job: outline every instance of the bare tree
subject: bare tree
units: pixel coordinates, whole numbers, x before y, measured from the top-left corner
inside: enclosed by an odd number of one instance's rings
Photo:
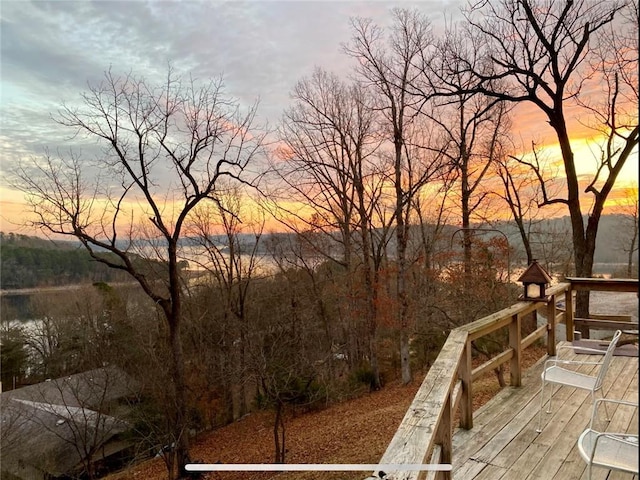
[[[541,209],[538,205],[542,202],[540,185],[538,181],[537,172],[541,171],[541,163],[540,154],[535,144],[532,142],[532,159],[512,155],[506,152],[497,159],[496,166],[496,173],[502,184],[502,189],[494,192],[506,205],[517,228],[526,256],[526,264],[530,265],[535,257],[532,235],[533,231],[541,221]]]
[[[325,245],[314,245],[319,254],[346,267],[352,263],[357,252],[354,243],[360,220],[358,216],[364,213],[365,220],[370,222],[373,206],[379,197],[380,186],[373,183],[369,189],[367,183],[379,173],[376,167],[376,153],[380,143],[375,128],[375,116],[372,110],[371,99],[361,87],[344,83],[336,75],[317,68],[311,77],[299,80],[292,93],[295,104],[285,112],[280,131],[280,137],[284,144],[273,167],[278,180],[284,187],[284,193],[272,192],[281,200],[298,201],[302,200],[307,208],[300,209],[297,203],[289,209],[284,201],[279,206],[279,219],[295,232],[309,231],[324,234],[340,245],[340,252],[318,248]],[[362,199],[363,207],[359,205],[359,195]]]
[[[504,152],[507,133],[511,126],[508,106],[502,100],[482,95],[472,89],[476,81],[472,72],[474,68],[480,68],[484,61],[480,50],[481,41],[477,35],[469,35],[455,25],[448,27],[433,56],[422,60],[422,72],[409,87],[424,100],[420,109],[439,129],[441,140],[436,146],[446,157],[452,173],[450,198],[454,200],[460,210],[464,274],[463,281],[465,290],[470,292],[473,288],[472,272],[473,244],[472,221],[484,221],[486,216],[483,211],[490,199],[491,187],[487,180]],[[467,310],[468,302],[463,307],[459,315],[469,321],[473,319]]]
[[[374,91],[377,98],[374,108],[380,112],[383,138],[392,144],[392,167],[387,179],[394,191],[393,212],[392,219],[395,229],[397,273],[396,278],[397,314],[400,331],[400,351],[402,379],[405,384],[412,381],[409,350],[410,325],[407,289],[408,261],[407,254],[410,224],[410,214],[414,198],[426,183],[434,180],[440,172],[442,165],[440,155],[425,155],[427,149],[416,147],[416,134],[424,127],[416,122],[417,111],[421,102],[421,98],[411,94],[407,88],[422,71],[416,65],[433,44],[430,24],[427,18],[415,11],[396,9],[392,12],[394,22],[387,39],[384,29],[376,25],[369,19],[352,19],[353,39],[344,48],[347,54],[358,60],[357,74],[364,86]]]
[[[537,205],[534,188],[532,191],[530,183],[531,179],[527,171],[523,174],[518,174],[518,164],[509,160],[509,157],[503,157],[501,161],[497,165],[497,173],[503,185],[503,191],[497,194],[504,200],[517,227],[526,255],[526,263],[529,264],[534,260],[530,239],[530,232]]]
[[[626,198],[619,205],[623,212],[623,218],[622,228],[618,234],[618,248],[627,255],[627,263],[626,274],[628,278],[632,278],[633,274],[633,269],[634,255],[637,259],[638,245],[638,240],[640,220],[639,201],[637,188],[630,188],[626,193]]]
[[[299,235],[270,236],[267,246],[268,250],[278,269],[278,278],[283,278],[289,289],[295,290],[289,303],[297,305],[302,303],[311,317],[315,317],[321,326],[322,335],[316,335],[316,350],[330,353],[320,361],[327,367],[328,377],[332,380],[336,378],[336,365],[349,363],[352,368],[363,358],[361,352],[366,351],[358,340],[360,336],[354,320],[342,302],[335,300],[348,295],[342,295],[349,287],[349,282],[342,280],[347,276],[341,268],[330,262],[318,263],[316,257],[309,254],[308,240],[301,239]],[[307,298],[306,302],[299,300]]]
[[[377,278],[388,233],[389,223],[377,209],[382,192],[383,180],[378,163],[377,153],[380,143],[374,123],[375,119],[370,98],[361,86],[344,84],[337,77],[322,70],[316,70],[311,78],[301,80],[294,89],[293,96],[296,102],[286,113],[280,136],[286,145],[281,152],[281,159],[274,169],[279,179],[294,196],[287,199],[303,203],[305,207],[298,212],[288,209],[278,218],[299,233],[299,239],[309,241],[309,245],[328,260],[339,264],[346,269],[350,295],[349,318],[364,318],[367,323],[366,331],[369,362],[380,387],[376,340],[377,332]],[[296,226],[289,218],[297,219],[303,227]],[[362,278],[362,287],[355,281],[356,277]],[[359,306],[361,297],[364,301],[363,312]],[[339,253],[332,250],[336,244],[340,246]],[[377,226],[379,237],[374,233]]]
[[[2,367],[0,374],[0,385],[3,391],[15,389],[17,385],[25,376],[28,366],[27,335],[25,328],[16,322],[3,319],[0,322],[0,364]]]
[[[311,326],[303,322],[294,309],[289,316],[285,316],[279,321],[273,321],[262,330],[262,341],[258,348],[254,349],[253,368],[260,384],[260,394],[264,402],[274,408],[275,412],[273,428],[274,448],[274,463],[285,463],[288,449],[286,443],[286,409],[295,406],[308,406],[322,399],[324,390],[318,381],[317,362],[309,348],[313,343]]]
[[[208,273],[208,282],[218,294],[211,297],[221,299],[221,304],[223,332],[219,340],[219,344],[226,357],[224,361],[227,372],[223,376],[223,381],[228,385],[227,392],[230,396],[231,419],[236,420],[248,412],[246,387],[248,382],[247,369],[247,358],[250,347],[250,316],[248,312],[250,291],[253,286],[254,277],[260,274],[260,258],[259,251],[264,225],[264,215],[254,207],[250,212],[248,208],[243,208],[243,196],[240,188],[229,188],[227,192],[219,198],[217,205],[208,205],[196,210],[193,230],[194,240],[200,247],[191,261],[196,262]],[[210,316],[215,320],[215,312]]]
[[[194,79],[183,83],[170,69],[164,84],[156,86],[131,74],[120,77],[108,72],[100,84],[90,86],[78,107],[64,106],[57,118],[58,124],[68,127],[80,137],[87,137],[104,148],[94,165],[101,173],[92,179],[90,162],[75,154],[65,158],[45,157],[20,166],[16,172],[18,188],[25,192],[35,215],[34,224],[46,232],[77,237],[95,260],[129,273],[159,308],[167,326],[174,409],[166,414],[171,419],[176,465],[185,465],[189,456],[185,395],[186,386],[181,338],[182,300],[179,253],[179,242],[193,209],[203,202],[218,202],[219,180],[224,178],[240,181],[246,166],[259,152],[263,136],[253,130],[256,106],[242,113],[238,105],[225,93],[221,78],[200,86]],[[137,249],[139,253],[147,252],[161,260],[160,269],[148,270],[130,254]],[[100,250],[115,253],[116,261],[101,255]],[[136,224],[138,213],[143,218]]]
[[[543,205],[562,204],[568,208],[571,221],[576,276],[590,277],[592,272],[598,224],[608,196],[623,166],[638,146],[638,81],[638,46],[637,42],[638,12],[636,1],[593,2],[586,0],[551,2],[532,0],[503,0],[494,2],[478,2],[468,9],[466,16],[470,32],[481,36],[487,61],[478,66],[463,60],[459,69],[474,73],[476,84],[473,89],[489,96],[511,102],[532,104],[544,114],[555,134],[561,151],[566,182],[566,197],[546,195],[543,182]],[[581,116],[581,122],[604,134],[605,142],[597,162],[595,175],[586,182],[585,192],[591,195],[591,205],[585,226],[580,189],[581,177],[578,170],[580,159],[575,159],[571,131],[577,126],[571,119]],[[588,317],[588,292],[579,292],[576,316]],[[549,179],[545,172],[540,172],[540,179]]]
[[[571,230],[570,222],[567,221],[567,217],[556,219],[550,219],[535,226],[531,232],[531,239],[532,247],[548,272],[558,274],[564,277],[571,275],[572,266],[571,255],[572,251]]]
[[[128,321],[126,305],[139,290],[128,288],[126,294],[101,282],[78,289],[72,299],[58,294],[44,292],[31,296],[30,307],[34,318],[24,330],[25,341],[28,353],[30,382],[77,373],[102,366],[105,362],[123,365],[123,354],[132,346],[129,341],[131,325]]]

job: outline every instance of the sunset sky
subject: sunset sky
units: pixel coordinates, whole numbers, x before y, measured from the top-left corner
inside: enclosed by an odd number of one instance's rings
[[[0,89],[0,230],[32,234],[36,232],[20,230],[24,209],[21,194],[11,190],[6,183],[6,168],[21,158],[42,155],[47,147],[51,152],[67,151],[73,143],[67,130],[61,130],[51,119],[62,103],[76,101],[89,82],[99,81],[107,68],[118,73],[132,72],[152,80],[163,77],[169,61],[178,70],[202,79],[224,75],[227,91],[247,106],[260,99],[258,116],[272,125],[277,124],[285,108],[290,104],[289,93],[296,82],[319,66],[347,77],[351,72],[352,61],[341,52],[341,44],[350,40],[349,18],[355,16],[370,17],[383,26],[391,20],[390,9],[394,7],[417,8],[431,17],[436,33],[442,30],[445,18],[459,18],[459,0],[387,1],[267,1],[187,2],[99,1],[92,2],[66,1],[36,2],[3,0],[0,9],[1,52]],[[524,109],[513,122],[519,130],[535,129],[542,141],[554,138],[551,131],[542,129]],[[623,178],[637,186],[638,170],[637,162],[630,162]],[[589,156],[588,146],[575,143],[576,155]],[[588,170],[590,162],[583,162],[581,168]]]

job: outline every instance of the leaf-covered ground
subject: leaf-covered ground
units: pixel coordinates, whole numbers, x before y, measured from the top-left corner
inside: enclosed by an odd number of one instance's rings
[[[382,389],[329,407],[323,410],[290,417],[286,421],[287,463],[361,463],[374,464],[378,462],[401,421],[421,382],[422,376],[406,387],[393,382]],[[274,455],[273,426],[273,412],[262,411],[248,415],[239,421],[215,431],[202,434],[194,441],[191,454],[194,461],[205,463],[272,463]],[[222,473],[206,473],[202,478],[213,480],[338,480],[365,479],[371,472],[332,473],[322,472],[269,473],[226,472]],[[109,476],[109,480],[150,479],[166,479],[166,470],[161,460],[157,459],[142,463],[116,475]],[[495,375],[489,375],[474,384],[474,409],[483,404],[499,389]],[[546,353],[544,347],[533,347],[524,351],[526,366],[534,363]]]

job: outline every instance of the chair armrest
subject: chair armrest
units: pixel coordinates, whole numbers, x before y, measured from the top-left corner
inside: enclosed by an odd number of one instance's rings
[[[589,352],[596,354],[604,355],[606,352],[606,350],[592,348],[588,347],[569,345],[561,345],[556,348],[556,351],[571,349],[572,350],[577,350]],[[608,342],[606,344],[602,346],[608,346]]]
[[[566,360],[553,358],[545,361],[544,368],[546,369],[548,364],[559,365],[557,364],[568,365],[578,365],[576,366],[585,365],[593,365],[595,366],[602,365],[602,362],[587,362],[572,360]]]
[[[612,403],[631,406],[638,408],[639,405],[637,401],[636,402],[619,399],[608,398],[602,397],[604,398],[600,398],[596,399],[594,403],[596,406],[600,403],[606,402],[607,403]]]
[[[609,403],[628,406],[638,408],[638,403],[636,402],[628,401],[620,399],[604,398],[599,398],[594,401],[592,409],[592,414],[590,424],[590,428],[594,429],[593,428],[594,423],[597,419],[598,410],[598,406],[602,403]],[[617,434],[620,435],[624,435],[626,434]],[[628,436],[634,436],[632,435],[626,435]]]
[[[561,350],[571,349],[572,351],[578,349],[582,351],[592,352],[601,355],[606,352],[604,352],[601,350],[579,347],[571,345],[562,345],[557,347],[557,355],[545,361],[545,369],[550,362],[555,365],[560,364],[588,365],[602,365],[603,361],[593,362],[574,360],[562,359],[560,353]]]

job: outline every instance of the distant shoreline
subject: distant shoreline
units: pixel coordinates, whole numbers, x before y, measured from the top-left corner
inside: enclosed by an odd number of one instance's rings
[[[52,293],[70,290],[78,290],[82,288],[92,286],[94,283],[84,283],[80,284],[73,284],[54,286],[49,286],[35,287],[16,289],[0,289],[0,297],[27,295],[41,293]],[[125,286],[138,285],[137,282],[113,282],[115,283],[108,283],[112,287]]]

